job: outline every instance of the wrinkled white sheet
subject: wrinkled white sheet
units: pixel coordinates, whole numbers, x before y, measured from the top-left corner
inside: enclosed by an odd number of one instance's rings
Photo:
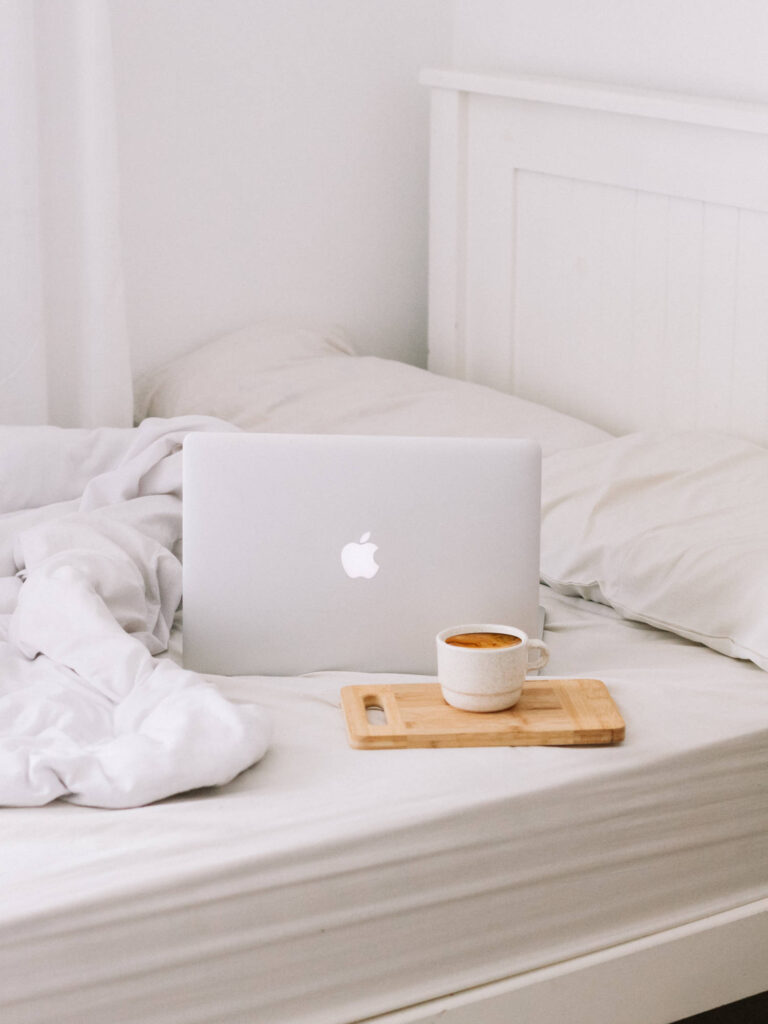
[[[42,805],[60,797],[74,803],[112,808],[142,805],[193,788],[226,783],[263,756],[269,740],[268,720],[253,704],[231,704],[204,679],[156,656],[165,650],[181,595],[181,444],[187,431],[236,429],[210,417],[189,417],[167,420],[149,419],[135,429],[64,430],[53,427],[0,427],[0,805]]]

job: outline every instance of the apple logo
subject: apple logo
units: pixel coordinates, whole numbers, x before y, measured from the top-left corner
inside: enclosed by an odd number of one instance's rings
[[[378,572],[380,567],[373,556],[378,547],[370,541],[370,532],[366,532],[361,537],[359,543],[352,542],[344,546],[341,552],[341,560],[344,571],[351,578],[361,578],[372,579]]]

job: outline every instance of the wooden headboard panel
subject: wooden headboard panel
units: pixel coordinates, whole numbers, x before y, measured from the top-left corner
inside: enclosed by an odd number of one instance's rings
[[[421,82],[431,87],[430,271],[429,367],[436,372],[488,384],[578,416],[617,434],[640,429],[701,427],[728,432],[768,444],[768,107],[546,79],[496,77],[451,71],[425,71]]]

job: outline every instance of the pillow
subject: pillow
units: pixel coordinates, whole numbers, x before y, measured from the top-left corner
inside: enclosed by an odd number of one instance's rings
[[[247,392],[252,382],[263,370],[327,355],[350,354],[354,351],[339,328],[316,329],[265,320],[213,340],[142,375],[134,383],[134,417],[136,424],[149,416],[171,417],[177,414],[171,410],[179,408],[217,407],[224,411],[247,404]],[[220,418],[229,419],[225,414],[219,413]]]
[[[626,617],[661,627],[736,658],[749,659],[768,670],[768,449],[724,435],[696,432],[663,437],[636,433],[583,449],[559,453],[543,461],[541,580],[563,594],[578,595],[610,605]]]
[[[516,436],[539,440],[545,453],[606,440],[610,435],[596,427],[540,405],[478,385],[443,377],[404,363],[371,356],[352,356],[350,344],[334,333],[283,328],[263,324],[214,341],[164,366],[139,388],[138,417],[154,416],[165,417],[196,413],[219,417],[250,431],[419,435],[424,436]]]

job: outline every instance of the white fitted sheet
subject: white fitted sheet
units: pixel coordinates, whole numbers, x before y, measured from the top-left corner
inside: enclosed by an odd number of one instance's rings
[[[642,625],[621,620],[610,609],[543,590],[552,675],[589,675],[605,679],[627,722],[627,739],[619,747],[356,751],[347,746],[338,688],[362,677],[329,673],[292,679],[221,679],[222,690],[233,699],[255,701],[273,712],[274,743],[263,761],[224,789],[201,791],[125,812],[62,805],[2,811],[0,946],[0,1019],[5,1024],[140,1024],[347,1022],[612,945],[768,896],[768,677],[762,670]]]

